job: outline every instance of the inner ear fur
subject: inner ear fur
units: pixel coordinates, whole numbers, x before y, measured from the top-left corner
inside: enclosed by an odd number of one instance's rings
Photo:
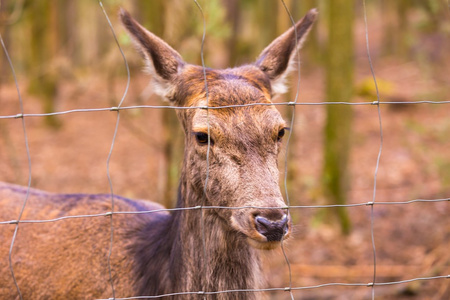
[[[185,64],[180,54],[171,47],[164,41],[146,29],[141,25],[125,10],[121,9],[119,14],[121,21],[133,40],[135,44],[146,60],[147,70],[153,77],[155,85],[155,92],[161,96],[168,97],[173,86],[173,82]]]

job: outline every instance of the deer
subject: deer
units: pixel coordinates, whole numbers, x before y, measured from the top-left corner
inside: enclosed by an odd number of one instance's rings
[[[145,61],[155,92],[176,108],[176,113],[184,132],[185,146],[175,210],[169,211],[157,203],[141,199],[131,199],[109,194],[58,194],[7,183],[0,183],[0,299],[94,299],[166,295],[166,299],[260,299],[261,293],[249,292],[264,286],[261,252],[277,248],[291,236],[292,226],[291,218],[280,190],[278,160],[288,125],[274,105],[273,99],[287,90],[285,82],[290,71],[296,67],[297,53],[316,19],[317,11],[312,9],[302,19],[267,46],[254,63],[226,69],[213,69],[187,63],[171,46],[139,24],[128,12],[122,9],[119,13],[120,20]],[[27,199],[20,222],[14,222]],[[27,220],[44,220],[40,223],[24,222]],[[18,230],[11,248],[16,225]],[[111,244],[111,228],[113,228],[113,240]],[[85,215],[92,217],[65,217]]]

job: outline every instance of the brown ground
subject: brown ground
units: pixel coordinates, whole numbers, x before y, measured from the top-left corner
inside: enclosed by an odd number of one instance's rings
[[[422,104],[418,105],[381,105],[383,146],[377,179],[376,202],[406,201],[416,199],[437,199],[450,197],[450,104]],[[106,163],[114,131],[117,113],[107,112],[74,113],[56,117],[63,123],[59,130],[49,129],[43,118],[33,117],[25,119],[32,164],[32,187],[55,192],[74,193],[106,193],[110,192],[106,172]],[[377,283],[450,274],[450,201],[432,203],[418,203],[403,205],[375,205],[373,214],[375,243],[377,256]],[[348,208],[353,225],[352,234],[342,237],[336,225],[317,224],[316,217],[321,209],[304,208],[291,210],[296,227],[294,236],[286,245],[292,276],[292,287],[301,287],[327,283],[368,283],[373,281],[373,257],[370,227],[371,214],[369,205]],[[162,201],[166,164],[163,155],[161,109],[122,110],[119,130],[110,165],[110,171],[115,193],[125,196]],[[291,147],[289,162],[294,165],[294,182],[290,197],[292,205],[312,205],[324,202],[319,189],[322,159],[322,133],[325,116],[323,106],[298,106],[294,130],[295,140]],[[377,106],[353,106],[354,120],[350,171],[352,175],[348,198],[348,203],[364,203],[372,201],[375,167],[380,144]],[[447,75],[433,76],[426,74],[418,64],[385,60],[375,66],[377,79],[389,82],[390,88],[382,87],[382,100],[450,100]],[[61,86],[58,94],[57,111],[63,111],[78,108],[97,108],[114,106],[107,95],[113,94],[119,100],[126,82],[119,78],[110,93],[104,79],[91,76],[86,78],[73,80]],[[21,119],[0,120],[0,180],[26,185],[28,170]],[[375,288],[376,299],[450,299],[450,279],[437,279]],[[332,286],[294,292],[295,299],[370,299],[371,287],[340,287]],[[323,73],[306,68],[302,74],[300,102],[323,102]],[[289,273],[281,251],[267,254],[268,287],[285,287],[289,285]],[[16,115],[19,111],[17,96],[11,82],[0,87],[1,115]],[[138,70],[132,72],[131,89],[125,101],[125,106],[138,104],[137,97],[145,87],[147,79]],[[40,101],[26,93],[26,82],[20,82],[27,114],[42,112]],[[362,59],[358,62],[357,83],[360,88],[372,79],[366,62]],[[287,292],[272,293],[274,299],[290,299]],[[161,105],[160,99],[151,98],[144,104]],[[354,99],[354,101],[374,101],[374,96]]]

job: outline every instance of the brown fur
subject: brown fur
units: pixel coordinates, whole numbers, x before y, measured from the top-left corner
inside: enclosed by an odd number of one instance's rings
[[[286,125],[276,108],[270,105],[273,96],[281,90],[280,85],[297,50],[315,18],[316,12],[312,11],[297,24],[297,42],[292,28],[265,49],[255,64],[232,69],[220,70],[207,69],[208,95],[205,88],[202,68],[185,63],[179,54],[164,42],[141,26],[125,12],[121,11],[122,21],[144,56],[155,84],[155,90],[175,106],[183,107],[202,106],[245,105],[255,103],[270,104],[216,109],[179,109],[177,113],[185,133],[185,151],[177,207],[181,208],[201,206],[256,207],[236,209],[200,209],[139,214],[113,214],[114,240],[111,259],[112,278],[116,297],[202,291],[210,292],[239,289],[253,289],[261,287],[260,249],[273,249],[289,236],[291,226],[278,185],[277,157],[280,151],[282,133]],[[108,298],[112,296],[108,267],[108,258],[110,235],[110,216],[77,218],[38,224],[20,223],[12,254],[12,267],[24,299],[79,299]],[[31,189],[22,220],[43,220],[66,216],[104,213],[111,210],[110,195],[52,194]],[[10,271],[8,255],[15,224],[0,225],[0,298],[10,299],[18,296]],[[17,218],[27,194],[26,188],[0,183],[0,222]],[[141,211],[162,209],[159,205],[148,201],[132,200],[115,196],[115,211]],[[239,292],[208,295],[207,299],[256,299],[260,294]],[[182,299],[197,299],[199,295],[184,295]],[[209,132],[209,146],[204,140]]]

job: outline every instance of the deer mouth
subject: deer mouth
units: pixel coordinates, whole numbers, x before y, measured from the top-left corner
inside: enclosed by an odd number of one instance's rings
[[[248,237],[248,243],[255,248],[263,250],[272,250],[280,247],[281,243],[289,238],[290,234],[290,227],[287,219],[282,226],[278,226],[277,222],[270,222],[270,224],[266,221],[261,225],[257,216],[255,224],[255,229],[252,235]]]

